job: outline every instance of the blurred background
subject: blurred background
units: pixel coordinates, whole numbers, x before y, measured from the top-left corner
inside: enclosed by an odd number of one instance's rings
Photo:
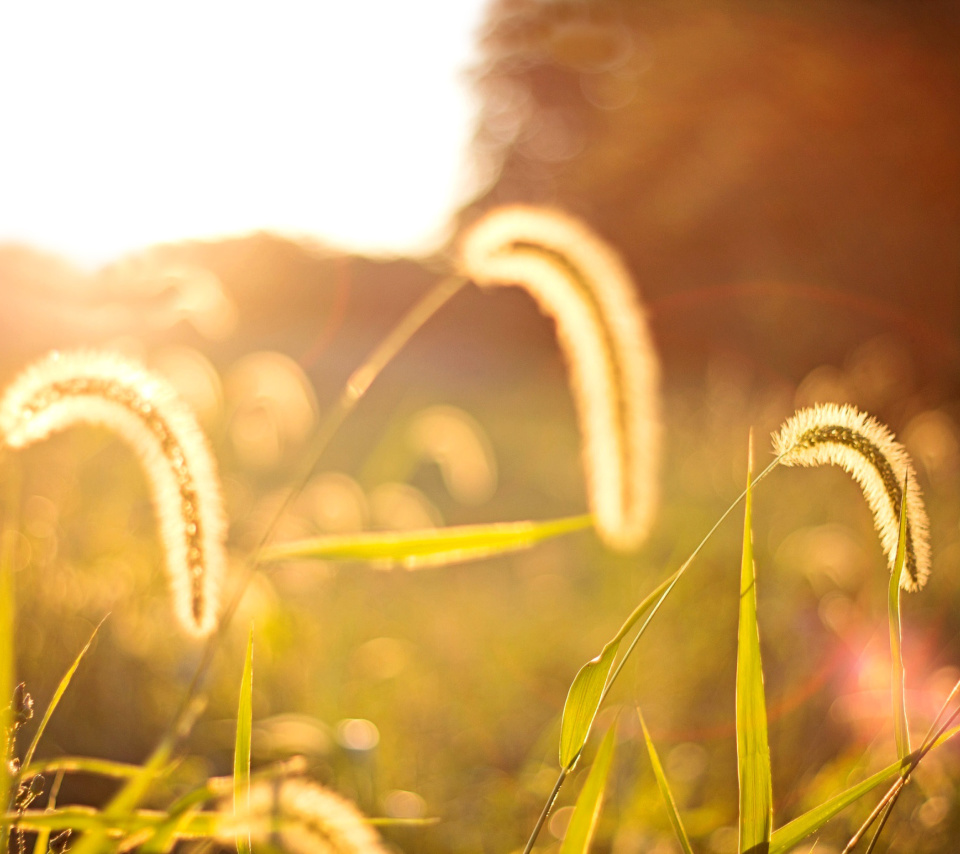
[[[407,852],[519,851],[555,779],[560,708],[574,673],[603,646],[640,598],[686,557],[743,486],[749,429],[766,463],[766,436],[800,405],[850,401],[888,423],[915,459],[932,522],[933,574],[926,590],[903,601],[909,708],[920,736],[960,673],[960,404],[960,3],[849,0],[717,3],[530,0],[447,4],[424,2],[350,10],[295,2],[258,6],[37,3],[0,11],[0,329],[4,378],[52,347],[119,347],[168,376],[197,411],[217,454],[231,521],[230,548],[237,573],[301,468],[318,424],[364,356],[448,269],[455,233],[489,207],[512,201],[553,204],[580,216],[620,251],[634,275],[662,360],[666,438],[661,507],[651,540],[635,555],[612,555],[590,534],[578,534],[508,558],[419,573],[311,563],[275,567],[252,584],[215,668],[210,701],[173,788],[230,768],[236,699],[247,627],[256,624],[255,761],[305,754],[314,776],[352,797],[372,816],[440,817],[437,826],[386,830],[390,843]],[[466,289],[432,318],[371,389],[278,529],[277,537],[543,517],[584,512],[585,501],[575,418],[551,325],[522,292]],[[112,612],[50,728],[42,751],[141,761],[165,730],[200,653],[173,625],[151,505],[133,454],[101,430],[74,430],[4,461],[8,491],[20,506],[24,561],[17,576],[19,668],[41,709],[102,614]],[[858,488],[839,470],[777,471],[756,492],[755,536],[778,825],[893,759],[883,557]],[[608,725],[619,705],[620,750],[596,851],[668,853],[677,850],[638,737],[633,705],[642,706],[699,851],[736,851],[734,671],[740,531],[735,517],[722,528],[658,617],[602,717]],[[960,834],[958,753],[949,747],[927,758],[884,835],[891,851],[953,852]],[[540,843],[544,852],[558,847],[584,768],[569,783]],[[871,805],[864,803],[830,824],[816,851],[838,852]],[[99,802],[110,788],[84,777],[66,783],[61,801]]]

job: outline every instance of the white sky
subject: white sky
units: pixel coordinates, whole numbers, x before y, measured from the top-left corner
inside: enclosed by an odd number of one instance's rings
[[[26,0],[0,4],[0,242],[15,240],[60,253],[81,264],[94,265],[155,242],[268,229],[369,252],[417,252],[439,240],[445,220],[469,188],[467,148],[474,115],[465,71],[475,62],[474,38],[485,0],[258,0],[254,2],[211,0]]]

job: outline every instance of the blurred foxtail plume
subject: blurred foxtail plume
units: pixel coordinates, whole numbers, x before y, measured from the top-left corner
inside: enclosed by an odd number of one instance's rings
[[[647,535],[656,501],[660,440],[659,366],[642,309],[635,296],[629,274],[616,253],[583,224],[555,210],[526,206],[508,206],[488,213],[467,231],[460,244],[461,266],[465,274],[482,286],[522,285],[533,297],[543,312],[556,322],[558,338],[566,360],[581,430],[589,501],[599,533],[613,547],[626,550],[636,547]]]
[[[141,461],[148,480],[164,546],[176,617],[187,632],[200,636],[208,634],[216,625],[220,589],[225,567],[224,541],[227,527],[216,466],[204,436],[192,412],[165,380],[123,356],[106,351],[54,352],[25,369],[8,387],[0,400],[0,441],[9,448],[21,449],[77,424],[100,424],[116,432],[128,442]]]
[[[305,779],[281,779],[256,781],[250,788],[250,815],[234,815],[235,827],[227,825],[222,829],[221,838],[225,844],[234,843],[238,829],[250,832],[255,850],[261,845],[269,845],[271,850],[279,849],[296,854],[386,854],[386,850],[378,835],[358,809],[353,804],[329,789]],[[224,808],[233,815],[232,803]]]

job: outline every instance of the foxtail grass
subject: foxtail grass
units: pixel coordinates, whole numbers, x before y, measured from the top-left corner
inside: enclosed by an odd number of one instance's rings
[[[583,458],[589,503],[598,532],[609,545],[626,551],[637,547],[648,534],[656,505],[660,444],[659,366],[644,314],[625,265],[616,252],[582,223],[555,210],[524,206],[512,206],[493,210],[467,230],[460,243],[460,263],[463,273],[482,286],[520,285],[530,293],[542,311],[555,320],[559,342],[567,364],[583,442]]]
[[[216,465],[204,436],[191,410],[183,403],[169,383],[130,359],[106,351],[54,352],[25,369],[8,387],[0,400],[0,441],[9,448],[22,449],[77,424],[101,424],[124,438],[139,457],[148,481],[158,519],[177,620],[189,633],[200,636],[209,634],[216,625],[221,585],[226,563],[224,544],[227,528]]]
[[[875,526],[892,572],[896,561],[903,483],[907,484],[907,510],[906,557],[899,583],[904,590],[915,591],[923,587],[930,571],[930,552],[927,517],[914,469],[908,454],[885,425],[849,405],[823,404],[801,410],[791,417],[773,437],[774,450],[781,464],[791,466],[837,465],[852,475],[861,488],[873,515]]]

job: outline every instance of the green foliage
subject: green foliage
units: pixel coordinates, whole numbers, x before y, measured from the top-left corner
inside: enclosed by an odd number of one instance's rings
[[[737,654],[736,719],[739,786],[740,790],[740,851],[764,854],[769,850],[773,821],[771,764],[767,730],[767,719],[757,617],[756,577],[753,553],[751,472],[748,472],[740,581],[740,603]]]
[[[559,854],[585,854],[589,849],[595,833],[603,799],[609,779],[616,743],[616,721],[608,730],[599,748],[585,783],[578,797]]]
[[[638,713],[647,750],[660,792],[668,812],[668,815],[684,854],[694,854],[686,831],[683,825],[676,803],[665,774],[658,754],[653,743],[642,715],[638,708]]]
[[[591,527],[591,516],[581,516],[539,522],[527,521],[398,532],[365,532],[356,534],[334,535],[284,543],[264,549],[259,559],[262,564],[301,559],[378,562],[411,568],[446,565],[495,556],[529,548],[540,542]]]
[[[572,770],[576,763],[589,735],[599,707],[612,682],[610,673],[622,642],[639,621],[655,604],[661,602],[677,578],[676,574],[663,582],[640,603],[623,624],[613,639],[606,644],[599,655],[581,667],[569,689],[563,710],[560,743],[560,766],[567,771]]]
[[[32,763],[35,752],[50,720],[72,680],[77,669],[89,650],[106,617],[94,629],[90,637],[60,681],[50,701],[47,706],[42,719],[30,743],[23,760],[24,774],[29,774],[32,770]]]
[[[242,638],[227,625],[199,651],[178,645],[148,599],[135,603],[154,636],[119,613],[100,635],[98,654],[88,657],[97,629],[64,672],[24,753],[22,770],[4,761],[0,769],[1,835],[36,832],[35,853],[45,854],[50,836],[67,830],[84,834],[69,843],[76,854],[140,850],[164,854],[186,839],[204,838],[248,854],[258,842],[247,822],[253,785],[285,780],[309,765],[369,811],[397,849],[439,854],[468,849],[514,850],[547,786],[543,758],[559,732],[559,778],[541,814],[542,823],[559,800],[561,787],[577,766],[610,690],[669,595],[681,617],[661,620],[638,655],[637,680],[621,688],[665,704],[682,732],[704,696],[728,696],[716,718],[725,724],[734,713],[739,792],[716,781],[733,773],[729,744],[698,746],[720,770],[674,775],[670,753],[663,764],[641,717],[643,745],[674,832],[685,854],[706,848],[714,828],[739,823],[741,852],[785,854],[816,832],[843,834],[843,826],[826,824],[884,784],[894,782],[873,815],[889,816],[905,784],[930,750],[958,734],[944,718],[960,687],[954,690],[920,750],[911,751],[905,704],[899,584],[905,557],[905,502],[888,600],[897,760],[852,786],[844,758],[813,788],[809,767],[783,762],[807,811],[774,831],[771,766],[756,587],[756,562],[768,563],[762,537],[754,554],[754,487],[767,471],[747,483],[742,538],[732,545],[718,528],[740,499],[721,512],[721,496],[740,488],[729,476],[731,450],[711,444],[707,424],[675,438],[694,461],[668,483],[669,504],[648,552],[613,557],[590,538],[560,538],[592,526],[590,515],[571,516],[569,494],[557,498],[556,446],[571,450],[538,410],[523,422],[510,401],[497,429],[512,442],[511,460],[525,474],[541,465],[556,479],[482,509],[485,518],[515,518],[522,498],[535,497],[546,520],[312,536],[294,488],[278,513],[249,472],[231,471],[231,501],[251,511],[235,536],[244,549],[260,535],[264,515],[279,543],[248,551],[253,584],[224,610],[258,620],[258,706],[267,710],[262,721],[253,718],[253,632]],[[29,663],[34,637],[14,631],[13,546],[29,540],[35,562],[60,549],[64,587],[110,585],[73,545],[81,533],[109,544],[135,571],[156,565],[155,555],[128,540],[130,483],[112,484],[88,531],[64,520],[55,549],[34,531],[5,538],[0,570],[0,723],[11,758],[17,751],[11,708],[4,705],[15,689],[14,647]],[[632,801],[611,783],[616,736],[610,727],[588,769],[560,850],[569,854],[607,845],[599,819],[604,801],[615,804],[619,822],[654,833],[662,810],[641,774]],[[40,747],[64,742],[71,720],[57,731],[58,720],[83,708],[108,706],[127,676],[161,685],[136,713],[97,708],[97,713],[127,714],[142,741],[122,749],[146,760],[139,764],[82,756],[37,757]],[[353,374],[302,460],[306,485],[334,433],[400,347],[464,283],[452,278],[424,300]],[[320,572],[307,580],[285,564],[304,561],[367,562],[390,567],[442,566],[508,554],[514,559],[447,573]],[[712,568],[730,565],[740,547],[739,597],[720,571],[703,573],[682,591],[677,584],[709,540],[718,550]],[[811,608],[808,589],[787,578],[764,594],[764,608]],[[64,777],[105,786],[96,807],[54,803]],[[335,720],[363,716],[378,737],[359,745],[343,735]],[[794,511],[805,490],[785,485],[757,506]],[[690,556],[622,618],[650,583],[651,569],[686,554]],[[797,672],[767,652],[773,691]],[[124,674],[112,675],[99,653],[113,651],[133,662]],[[784,744],[811,737],[804,721],[786,718]],[[24,625],[35,625],[42,584],[21,585],[34,604]],[[635,774],[626,746],[618,747],[618,781]],[[289,755],[289,743],[310,756],[299,766],[270,764]],[[243,655],[241,684],[209,667],[218,657],[230,673]],[[496,390],[523,403],[540,386]],[[763,632],[770,651],[778,650],[777,623],[772,618]],[[158,739],[171,694],[180,709]],[[198,661],[196,675],[184,691],[183,661]],[[813,530],[836,512],[832,505],[805,524]],[[709,495],[683,480],[689,473],[712,486]],[[562,699],[572,665],[601,650],[580,668]],[[299,825],[272,815],[271,833]],[[691,553],[692,535],[720,517]],[[596,626],[621,625],[606,643]],[[207,721],[192,732],[205,701],[211,705]],[[233,747],[223,735],[236,711]],[[42,776],[48,801],[34,804]],[[368,420],[389,420],[391,403]],[[733,660],[733,601],[739,602]],[[106,451],[94,444],[87,456],[99,461]],[[717,631],[729,603],[729,632]],[[462,508],[445,507],[442,514],[453,521]],[[406,807],[426,814],[398,818]],[[77,686],[95,669],[94,685]],[[456,745],[441,757],[435,745]],[[90,596],[92,609],[109,597]],[[37,657],[56,655],[50,643]],[[673,790],[685,806],[682,822]],[[81,640],[64,646],[71,656]]]
[[[253,708],[253,627],[251,626],[240,687],[237,717],[233,772],[233,794],[235,815],[249,815],[250,807],[250,784]],[[249,832],[237,835],[238,854],[251,854],[252,844]]]

